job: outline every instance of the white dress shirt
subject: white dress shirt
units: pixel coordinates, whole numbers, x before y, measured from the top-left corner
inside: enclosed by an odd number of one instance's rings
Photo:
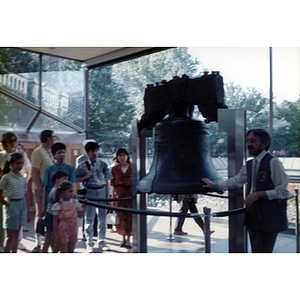
[[[278,199],[284,199],[288,197],[289,193],[287,186],[289,183],[289,176],[286,174],[282,164],[278,158],[272,158],[270,162],[271,178],[275,188],[272,190],[267,190],[266,192],[269,200]],[[221,189],[230,188],[232,189],[240,187],[247,183],[247,169],[245,164],[236,176],[232,177],[227,180],[218,183],[218,185]],[[256,170],[258,170],[260,163],[263,158],[267,153],[265,150],[255,157],[257,161],[257,166]]]

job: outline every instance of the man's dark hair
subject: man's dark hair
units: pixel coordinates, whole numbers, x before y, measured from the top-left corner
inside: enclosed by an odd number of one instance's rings
[[[84,147],[87,153],[92,150],[99,149],[99,145],[95,142],[89,142],[84,146],[86,147]]]
[[[66,150],[66,145],[62,143],[58,142],[56,143],[54,143],[51,147],[51,152],[53,156],[54,156],[57,151],[60,150]]]
[[[256,129],[251,129],[247,132],[246,136],[247,136],[252,132],[254,136],[260,137],[262,143],[267,144],[265,150],[268,151],[271,145],[271,137],[268,131],[265,130],[260,128],[254,128]]]
[[[68,177],[68,174],[66,172],[59,170],[55,172],[51,175],[51,181],[55,183],[55,180],[58,179],[62,178],[63,177]]]
[[[47,142],[48,138],[51,137],[52,137],[53,133],[53,131],[51,130],[44,130],[40,133],[40,137],[41,143],[43,143]]]

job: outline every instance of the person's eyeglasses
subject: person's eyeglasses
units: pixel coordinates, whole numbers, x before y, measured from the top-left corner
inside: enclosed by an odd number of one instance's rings
[[[12,139],[14,140],[9,140],[8,143],[11,143],[16,142],[16,139]]]

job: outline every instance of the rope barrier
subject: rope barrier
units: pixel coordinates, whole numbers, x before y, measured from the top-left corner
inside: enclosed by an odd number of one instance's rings
[[[137,209],[120,207],[113,206],[100,203],[94,203],[90,201],[86,201],[82,200],[85,198],[77,198],[80,203],[92,206],[111,210],[125,212],[137,214],[148,215],[160,216],[173,217],[190,217],[194,218],[196,216],[189,214],[178,213],[174,213],[159,211],[141,210]],[[97,201],[101,201],[99,200],[93,200],[94,202]]]
[[[204,217],[221,217],[245,212],[245,208],[242,208],[235,210],[209,214],[189,213],[175,213],[159,211],[149,210],[142,210],[129,208],[119,207],[104,204],[100,203],[94,203],[97,201],[105,202],[105,201],[109,202],[114,200],[110,199],[106,199],[90,200],[86,201],[82,200],[85,198],[80,197],[78,199],[80,203],[92,206],[111,210],[132,213],[136,214],[149,215],[157,216],[174,217],[179,217],[196,218],[201,216]],[[129,198],[119,198],[117,199],[129,200],[127,199],[132,199],[132,197],[127,197]]]
[[[202,195],[206,196],[214,197],[227,199],[230,197],[226,196],[223,196],[219,194],[218,195],[214,194],[206,193],[208,194],[204,194]]]
[[[106,202],[120,201],[129,200],[130,200],[134,197],[125,197],[123,198],[112,198],[96,199],[87,199],[90,201],[95,201],[99,202],[97,201]],[[85,199],[85,197],[79,197],[77,198],[84,199]]]
[[[240,208],[227,211],[218,212],[206,214],[193,213],[187,214],[189,213],[182,214],[184,213],[175,213],[159,211],[142,210],[129,208],[118,207],[104,204],[96,203],[92,203],[97,201],[106,202],[118,201],[125,200],[129,200],[133,197],[120,198],[116,198],[102,199],[83,201],[83,197],[78,198],[80,203],[96,207],[118,211],[146,215],[162,216],[169,217],[179,217],[196,218],[201,216],[204,217],[221,217],[230,216],[242,213],[245,213],[246,209],[245,207]],[[290,194],[287,199],[293,198],[296,194]]]
[[[214,217],[221,217],[234,215],[238,214],[243,213],[247,210],[246,209],[245,207],[241,208],[235,209],[228,211],[224,211],[222,212],[212,213],[213,218]]]

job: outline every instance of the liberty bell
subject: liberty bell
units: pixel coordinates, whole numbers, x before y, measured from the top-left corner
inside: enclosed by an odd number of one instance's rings
[[[155,128],[155,137],[154,141],[155,145],[154,158],[149,173],[138,182],[137,189],[138,192],[169,194],[190,194],[195,193],[204,194],[212,191],[222,193],[220,189],[211,190],[207,188],[203,188],[202,178],[208,178],[214,182],[223,180],[218,174],[213,165],[209,149],[207,122],[217,121],[217,110],[220,108],[227,108],[224,102],[223,78],[216,71],[209,75],[206,71],[202,77],[191,79],[185,75],[181,77],[175,77],[169,82],[163,81],[162,84],[156,83],[156,85],[147,85],[144,97],[145,112],[138,124],[139,132],[146,128]],[[207,120],[203,121],[193,118],[194,105],[197,105],[202,115]]]

